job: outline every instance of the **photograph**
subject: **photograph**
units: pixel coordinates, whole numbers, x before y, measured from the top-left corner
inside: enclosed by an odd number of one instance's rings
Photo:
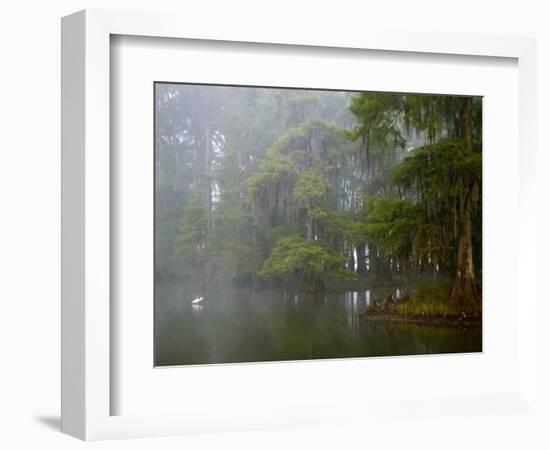
[[[154,149],[154,321],[154,366],[174,366],[482,352],[482,97],[422,93],[328,90],[309,88],[214,85],[156,81],[154,85]]]

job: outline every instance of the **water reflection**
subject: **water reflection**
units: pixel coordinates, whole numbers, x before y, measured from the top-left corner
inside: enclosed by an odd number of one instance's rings
[[[157,365],[168,365],[325,358],[481,351],[481,330],[461,330],[456,328],[430,327],[407,324],[390,324],[365,322],[358,316],[366,307],[391,295],[396,299],[403,297],[402,291],[394,288],[352,291],[341,294],[328,294],[316,296],[277,291],[265,291],[257,292],[226,287],[202,293],[209,303],[191,305],[195,292],[180,283],[164,283],[157,285],[155,310],[156,350]]]

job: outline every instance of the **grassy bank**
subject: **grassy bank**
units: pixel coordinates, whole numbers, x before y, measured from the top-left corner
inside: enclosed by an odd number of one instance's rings
[[[381,301],[379,300],[367,308],[361,315],[368,320],[404,321],[424,323],[445,324],[458,324],[481,325],[481,305],[474,301],[466,302],[460,305],[451,302],[451,283],[433,283],[418,285],[411,295],[399,300],[394,299],[389,296]]]

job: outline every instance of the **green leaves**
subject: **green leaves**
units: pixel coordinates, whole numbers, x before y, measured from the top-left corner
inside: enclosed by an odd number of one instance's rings
[[[475,183],[481,183],[481,154],[469,151],[464,140],[445,140],[436,144],[415,149],[400,163],[395,166],[392,172],[392,181],[402,189],[404,196],[400,198],[381,196],[369,196],[365,197],[364,220],[354,228],[356,237],[363,235],[370,241],[379,243],[388,254],[403,258],[413,256],[435,263],[445,259],[453,247],[453,211],[459,201],[459,197],[470,190]]]
[[[270,228],[285,225],[297,231],[303,229],[303,218],[307,216],[308,220],[323,221],[326,217],[327,204],[335,189],[331,181],[342,163],[346,146],[349,145],[344,138],[340,127],[320,120],[311,120],[297,127],[291,129],[277,140],[266,153],[267,158],[260,163],[258,172],[248,178],[247,184],[256,219],[260,225]]]
[[[383,147],[391,145],[397,146],[404,144],[398,125],[398,120],[403,109],[405,97],[402,95],[397,95],[393,93],[383,93],[365,92],[353,97],[351,102],[350,109],[357,119],[357,124],[350,135],[353,140],[364,139],[368,136],[372,144]]]
[[[259,275],[265,278],[271,278],[297,275],[308,278],[313,277],[319,277],[330,270],[343,266],[345,262],[345,258],[331,251],[318,241],[309,241],[302,237],[297,235],[291,235],[279,239],[276,243],[269,257],[264,264]]]
[[[204,193],[198,190],[193,195],[185,207],[179,229],[174,242],[175,252],[180,259],[186,262],[201,263],[207,256],[207,241],[208,219],[208,211],[204,199]]]
[[[435,192],[456,194],[456,190],[462,188],[461,184],[470,184],[481,181],[482,160],[481,153],[469,151],[464,140],[455,139],[441,141],[437,144],[420,147],[414,150],[399,164],[395,168],[393,172],[393,181],[403,188],[408,189],[420,187],[420,195],[429,196]]]
[[[406,256],[410,255],[413,249],[413,243],[418,240],[418,228],[424,213],[423,205],[413,203],[407,200],[396,199],[385,197],[376,197],[372,196],[366,198],[366,215],[364,221],[359,227],[370,240],[381,244],[383,248],[388,254],[398,256]]]
[[[320,175],[311,170],[300,173],[292,192],[292,196],[298,205],[308,208],[310,208],[321,205],[327,198],[330,187],[326,179]]]

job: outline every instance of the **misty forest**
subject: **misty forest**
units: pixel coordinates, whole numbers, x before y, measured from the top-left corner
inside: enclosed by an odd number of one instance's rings
[[[478,97],[155,83],[155,351],[156,365],[194,364],[481,351],[482,257],[482,99]]]

